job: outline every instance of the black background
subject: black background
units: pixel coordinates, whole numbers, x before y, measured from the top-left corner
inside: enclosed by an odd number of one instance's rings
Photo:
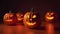
[[[14,13],[20,10],[20,11],[25,13],[26,11],[30,11],[32,7],[33,8],[34,8],[35,11],[39,12],[42,18],[43,21],[44,17],[43,17],[46,12],[47,11],[52,10],[50,11],[55,11],[58,15],[59,18],[58,19],[60,22],[60,1],[56,0],[0,0],[0,19],[1,23],[3,20],[3,15],[10,10]]]

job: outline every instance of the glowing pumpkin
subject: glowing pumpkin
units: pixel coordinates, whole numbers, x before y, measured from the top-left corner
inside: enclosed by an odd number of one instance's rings
[[[45,16],[47,22],[54,21],[57,17],[56,13],[54,12],[47,12]]]
[[[8,25],[12,24],[16,24],[17,22],[17,18],[15,14],[11,13],[6,13],[3,18],[4,24],[8,24]]]
[[[39,26],[40,22],[39,21],[40,16],[39,18],[40,15],[38,13],[34,12],[27,12],[24,16],[24,25],[29,28],[34,28],[38,26]]]
[[[5,24],[6,24],[13,22],[12,18],[13,16],[13,14],[11,13],[7,13],[5,14],[3,19]],[[7,23],[7,22],[8,22],[9,23]]]
[[[19,13],[16,13],[18,23],[23,22],[23,14]]]

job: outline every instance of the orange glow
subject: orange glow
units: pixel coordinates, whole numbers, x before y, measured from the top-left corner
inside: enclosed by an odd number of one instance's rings
[[[32,21],[32,19],[29,20]]]
[[[27,31],[27,33],[25,34],[35,34],[34,31]]]
[[[24,15],[17,13],[19,14],[15,14],[17,15],[17,19],[20,21],[24,18],[22,16]]]
[[[22,34],[23,29],[24,29],[22,25],[17,25],[16,28],[16,33],[18,34]]]
[[[13,13],[6,13],[3,18],[4,22],[4,24],[11,24],[13,21],[12,16],[13,18]]]
[[[32,23],[28,22],[25,23],[30,26],[37,24],[35,23],[37,22]]]
[[[6,13],[5,16],[13,17],[12,16],[14,15],[10,13]]]
[[[27,16],[29,18],[30,18],[28,14]]]
[[[13,17],[12,13],[10,16],[11,17]]]
[[[54,19],[54,17],[45,17],[49,20],[50,20]]]
[[[47,18],[45,19],[52,20],[54,19],[54,13],[52,12],[47,12],[45,17]]]
[[[49,24],[51,23],[47,24],[46,23],[46,28],[47,34],[54,34],[54,28],[53,24]]]
[[[4,19],[9,19],[14,16],[12,15],[14,14],[7,13],[4,15]]]
[[[27,12],[24,16],[24,20],[22,21],[24,21],[24,25],[29,28],[33,28],[37,27],[37,23],[38,24],[36,20],[33,18],[37,18],[36,13],[32,12],[31,14],[31,12]]]
[[[8,22],[12,22],[14,20],[10,19],[8,20],[4,20]]]
[[[33,18],[36,18],[36,15],[33,15]]]
[[[23,16],[22,13],[21,16]]]
[[[30,12],[29,12],[25,14],[27,15],[24,16],[24,23],[27,25],[32,26],[36,24],[36,22],[32,23],[29,22],[29,20],[33,20],[28,18],[30,18],[29,14],[30,16]],[[32,17],[35,18],[37,16],[35,15]]]
[[[21,18],[16,18],[20,21],[23,19]]]
[[[4,27],[3,34],[12,34],[13,32],[12,33],[12,28],[7,26],[8,27]]]

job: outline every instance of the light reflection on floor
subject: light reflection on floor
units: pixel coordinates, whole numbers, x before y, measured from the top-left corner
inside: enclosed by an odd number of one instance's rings
[[[54,28],[53,24],[47,24],[46,26],[46,30],[36,30],[25,28],[23,25],[11,26],[4,25],[0,26],[0,34],[54,34]]]
[[[46,33],[49,34],[54,34],[54,25],[51,23],[47,23],[46,26]]]

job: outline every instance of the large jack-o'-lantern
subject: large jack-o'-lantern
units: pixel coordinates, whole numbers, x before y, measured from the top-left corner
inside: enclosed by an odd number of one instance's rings
[[[16,24],[17,22],[17,18],[15,14],[10,12],[8,13],[6,13],[3,18],[4,24],[8,24],[8,25],[12,24]]]
[[[54,12],[47,12],[45,16],[45,20],[48,22],[52,22],[57,19],[57,14]]]
[[[23,23],[23,14],[21,13],[16,13],[18,24],[21,23]]]
[[[29,28],[35,28],[39,26],[40,22],[39,23],[40,16],[39,18],[40,15],[38,13],[34,12],[27,12],[24,16],[24,25]]]

